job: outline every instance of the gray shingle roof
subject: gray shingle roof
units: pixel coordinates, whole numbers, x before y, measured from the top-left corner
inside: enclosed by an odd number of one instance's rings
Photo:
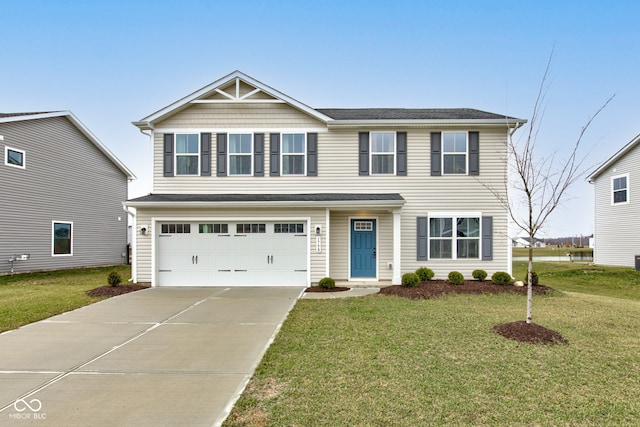
[[[52,112],[20,112],[18,113],[0,113],[0,118],[12,117],[25,116],[41,114],[47,114]]]
[[[413,109],[401,108],[361,108],[351,109],[330,108],[315,110],[336,120],[474,120],[501,119],[520,120],[520,119],[474,109],[462,108]]]
[[[132,202],[218,202],[222,203],[227,202],[330,202],[353,201],[404,201],[403,197],[397,193],[380,194],[326,193],[318,193],[314,194],[151,194],[130,200]]]

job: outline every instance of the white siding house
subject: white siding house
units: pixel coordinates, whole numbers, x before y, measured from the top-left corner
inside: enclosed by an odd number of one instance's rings
[[[595,264],[633,267],[635,263],[635,256],[640,254],[640,228],[633,222],[640,217],[640,193],[638,183],[640,183],[640,134],[626,145],[596,169],[587,179],[594,185],[595,195],[595,211],[594,260]]]
[[[135,177],[70,111],[35,113],[0,113],[0,178],[5,196],[0,206],[0,274],[31,271],[120,264],[126,263],[127,215],[122,209],[122,202],[126,200],[128,181]]]
[[[125,205],[135,217],[134,244],[134,280],[155,286],[212,285],[310,285],[327,276],[340,280],[400,283],[401,275],[423,266],[433,269],[439,278],[456,269],[470,278],[472,270],[511,271],[507,211],[487,187],[502,188],[506,178],[507,135],[526,121],[473,109],[314,109],[238,71],[234,72],[133,124],[150,135],[154,148],[153,189],[150,195],[126,201]]]

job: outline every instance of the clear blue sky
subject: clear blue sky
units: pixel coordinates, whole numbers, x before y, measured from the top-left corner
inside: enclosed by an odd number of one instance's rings
[[[640,67],[640,1],[463,1],[226,1],[63,1],[0,0],[0,59],[0,112],[70,110],[139,177],[130,187],[131,198],[149,193],[152,186],[149,141],[130,123],[237,69],[312,107],[468,107],[529,119],[549,51],[556,45],[544,122],[538,138],[541,151],[563,155],[565,147],[572,145],[589,116],[613,93],[617,96],[590,129],[584,141],[590,152],[587,162],[597,166],[640,132],[640,89],[638,74]],[[569,198],[550,220],[542,235],[555,236],[593,233],[593,188],[582,179],[573,187]]]

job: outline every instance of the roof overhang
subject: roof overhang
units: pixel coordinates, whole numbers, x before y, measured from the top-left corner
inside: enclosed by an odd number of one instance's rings
[[[492,127],[503,126],[507,128],[518,128],[527,122],[526,120],[490,119],[445,120],[413,120],[390,119],[386,120],[335,120],[327,124],[329,128],[360,128],[364,127],[371,128],[394,127],[411,128],[457,128],[480,127]]]
[[[71,111],[64,110],[60,111],[32,114],[27,114],[4,117],[0,118],[0,123],[24,121],[59,117],[65,117],[88,139],[127,176],[128,181],[136,179],[135,175],[84,125]]]
[[[586,179],[589,183],[593,183],[595,179],[607,169],[614,163],[635,147],[640,141],[640,135],[639,134],[607,160],[603,163],[589,175]]]

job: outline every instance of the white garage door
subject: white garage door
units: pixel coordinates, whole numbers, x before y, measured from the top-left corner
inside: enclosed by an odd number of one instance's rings
[[[157,237],[156,260],[157,258],[156,284],[160,286],[305,286],[307,282],[308,249],[307,222],[291,221],[265,222],[255,221],[233,222],[203,222],[182,222],[160,223],[156,229]]]

